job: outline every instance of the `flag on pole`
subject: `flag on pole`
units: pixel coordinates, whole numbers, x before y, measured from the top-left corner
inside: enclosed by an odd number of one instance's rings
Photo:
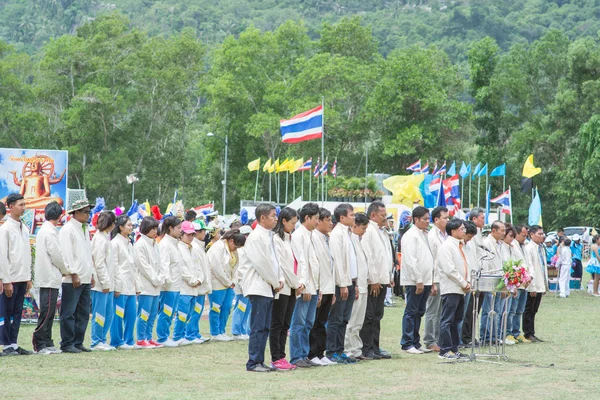
[[[488,172],[488,165],[487,163],[480,169],[479,174],[479,176],[486,176]]]
[[[270,173],[274,172],[278,172],[278,171],[280,167],[280,163],[279,159],[276,159],[275,163],[272,166],[272,170],[273,171],[269,170]]]
[[[479,174],[481,167],[481,163],[478,163],[474,170],[473,169],[472,179],[475,180],[475,177],[479,176]]]
[[[447,175],[451,177],[457,175],[456,170],[456,164],[457,163],[453,162],[449,170],[448,171]]]
[[[435,166],[434,164],[432,175],[435,176],[438,174],[438,169],[437,162],[436,160]]]
[[[446,198],[445,188],[444,187],[440,187],[440,190],[438,191],[437,198],[437,202],[436,206],[439,207],[447,207]],[[441,182],[440,185],[441,186]]]
[[[214,212],[214,204],[211,203],[200,206],[194,207],[193,210],[195,211],[197,216],[209,214],[213,212]]]
[[[305,162],[304,163],[298,170],[299,171],[310,171],[312,168],[312,158],[311,158]]]
[[[300,170],[300,168],[304,165],[304,161],[303,158],[301,159],[295,160],[294,164],[290,170],[291,173],[294,173]]]
[[[408,167],[406,169],[413,172],[421,172],[421,164],[420,159],[419,159]]]
[[[287,120],[280,120],[280,129],[282,137],[282,142],[291,144],[309,140],[322,138],[323,132],[323,107],[322,105],[297,115]]]
[[[423,168],[422,168],[420,172],[424,174],[428,174],[429,172],[429,165],[427,162]]]
[[[442,176],[441,175],[446,173],[446,162],[444,162],[442,166],[432,175],[438,175]]]
[[[468,176],[471,172],[471,164],[465,165],[464,161],[463,160],[459,173],[460,175],[463,179]]]
[[[321,174],[322,176],[326,176],[328,172],[328,160],[326,159],[324,164],[323,165],[321,169]]]
[[[272,161],[270,157],[267,162],[264,164],[263,168],[263,172],[271,172],[269,171],[272,166]]]
[[[334,178],[337,177],[337,158],[335,158],[331,173]]]
[[[522,193],[527,193],[531,191],[533,186],[533,182],[532,180],[533,176],[537,175],[537,174],[541,173],[541,168],[534,167],[533,160],[533,153],[527,159],[524,165],[522,175],[523,177],[521,181],[521,185]]]
[[[314,169],[314,177],[319,177],[320,167],[319,169],[320,158],[318,158],[317,162]]]
[[[512,206],[511,201],[510,188],[504,192],[500,195],[490,200],[490,202],[500,204],[502,205],[501,212],[502,213],[510,215],[512,214]]]
[[[441,180],[440,178],[436,178],[431,181],[429,185],[429,192],[432,193],[436,192],[440,190]]]
[[[490,177],[496,177],[505,176],[506,174],[506,164],[503,164],[499,166],[495,168],[494,168],[490,174]]]
[[[132,184],[138,181],[140,181],[139,180],[135,174],[131,174],[127,176],[126,175],[126,179],[128,184]]]
[[[252,172],[260,170],[260,158],[250,162],[247,166],[249,171]]]
[[[459,211],[461,206],[460,193],[460,181],[458,175],[455,175],[450,178],[443,181],[444,189],[444,195],[446,199],[446,203],[449,210],[449,215],[455,215]]]
[[[541,202],[537,188],[536,187],[535,193],[530,206],[529,211],[529,216],[528,221],[530,226],[535,225],[542,226],[542,209]]]
[[[284,171],[286,171],[285,167],[286,168],[289,161],[289,160],[287,157],[283,162],[277,165],[276,166],[276,173],[286,172]]]

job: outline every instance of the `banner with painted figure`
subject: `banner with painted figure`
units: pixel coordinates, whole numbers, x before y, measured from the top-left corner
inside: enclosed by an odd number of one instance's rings
[[[43,221],[43,210],[48,203],[55,201],[64,207],[66,203],[68,180],[68,152],[59,150],[14,149],[10,148],[0,148],[0,201],[5,202],[8,195],[12,193],[19,193],[24,196],[27,210],[23,218],[33,235],[37,228]]]

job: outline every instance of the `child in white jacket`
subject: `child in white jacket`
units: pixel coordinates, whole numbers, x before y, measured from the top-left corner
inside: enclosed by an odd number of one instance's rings
[[[559,277],[560,297],[565,298],[569,297],[570,291],[570,279],[572,263],[571,240],[567,238],[564,242],[564,245],[559,248],[560,253],[559,258],[560,273]]]

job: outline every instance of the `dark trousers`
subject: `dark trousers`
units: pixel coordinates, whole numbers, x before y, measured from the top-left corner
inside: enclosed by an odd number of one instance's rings
[[[3,292],[0,298],[0,344],[5,345],[17,344],[18,336],[22,315],[23,306],[25,294],[27,290],[27,282],[12,282],[13,293],[10,298],[6,296],[6,292]]]
[[[57,300],[59,289],[49,288],[40,288],[39,305],[40,309],[38,319],[38,323],[33,335],[32,343],[35,351],[39,351],[48,347],[54,347],[54,343],[52,339],[52,332],[53,322],[56,312]]]
[[[575,264],[573,267],[573,272],[570,277],[582,279],[580,278],[582,278],[583,269],[582,266],[582,261],[578,259],[573,259],[573,260]]]
[[[441,302],[442,308],[440,326],[440,354],[444,354],[450,351],[457,352],[459,344],[459,337],[458,326],[463,317],[464,307],[464,294],[446,294],[441,296]]]
[[[335,354],[341,355],[344,351],[344,344],[346,328],[351,316],[353,303],[355,298],[355,287],[352,285],[347,287],[348,291],[348,297],[346,300],[342,300],[340,294],[340,287],[336,287],[336,302],[331,308],[327,324],[326,352],[328,356]]]
[[[540,304],[542,299],[542,293],[537,293],[535,297],[531,297],[527,292],[527,299],[524,313],[523,314],[523,331],[525,338],[528,338],[535,335],[535,317],[539,309]]]
[[[91,284],[81,284],[79,288],[74,288],[72,283],[62,283],[62,293],[60,313],[61,350],[73,346],[82,346],[89,320],[91,301]]]
[[[378,296],[367,295],[367,304],[364,322],[360,332],[360,337],[363,343],[362,354],[367,355],[373,353],[379,353],[380,345],[380,323],[384,314],[384,305],[387,289],[387,285],[383,285]]]
[[[425,314],[427,301],[432,286],[425,286],[423,292],[417,295],[416,292],[416,286],[405,286],[405,294],[406,298],[405,303],[405,309],[403,318],[401,346],[404,351],[411,347],[420,348],[421,346],[419,332],[422,318]]]
[[[332,304],[334,294],[325,294],[327,295],[322,295],[321,304],[316,311],[316,315],[314,324],[309,336],[310,350],[308,357],[309,359],[313,359],[314,357],[323,358],[326,348],[327,335],[326,326]]]
[[[249,358],[246,365],[246,370],[251,370],[264,363],[264,355],[266,347],[266,343],[269,336],[269,333],[273,308],[273,298],[255,295],[248,296],[252,307],[250,317],[250,336],[248,346],[248,350]]]
[[[280,294],[278,299],[273,300],[273,307],[271,319],[269,340],[271,356],[273,362],[286,358],[285,350],[288,332],[296,301],[295,290],[292,289],[290,296]]]
[[[475,303],[475,296],[471,294],[462,327],[462,332],[458,332],[462,335],[462,343],[467,344],[472,341],[473,307]],[[478,313],[480,312],[483,303],[484,293],[480,292],[476,294],[479,296]]]

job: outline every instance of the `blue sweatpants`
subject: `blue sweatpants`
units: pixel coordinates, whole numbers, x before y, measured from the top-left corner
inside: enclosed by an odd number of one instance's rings
[[[251,312],[251,305],[249,299],[241,294],[237,294],[235,297],[235,302],[234,309],[232,317],[232,334],[235,335],[243,335],[241,334],[249,335],[250,329],[249,321],[249,317]]]
[[[167,340],[170,333],[173,316],[177,311],[177,307],[180,294],[179,292],[161,291],[159,300],[160,306],[157,325],[157,341],[161,343]]]
[[[136,301],[136,295],[122,295],[114,298],[114,318],[110,328],[111,338],[110,344],[114,347],[121,346],[125,344],[133,346],[135,344],[134,337],[134,330],[137,312]]]
[[[212,336],[216,336],[220,334],[224,334],[227,323],[232,307],[233,299],[235,294],[233,288],[225,288],[227,289],[215,290],[209,295],[210,305],[209,319],[210,325],[210,332]]]
[[[173,336],[173,340],[177,341],[184,338],[190,341],[200,338],[199,329],[199,321],[204,305],[199,303],[199,296],[180,295],[178,302],[177,318],[176,321]]]
[[[107,334],[111,328],[114,314],[114,292],[104,293],[96,291],[91,291],[92,309],[92,319],[91,342],[91,346],[93,347],[101,343],[106,343]]]
[[[139,295],[138,298],[137,323],[137,340],[139,341],[148,340],[146,341],[152,340],[153,336],[152,337],[155,322],[158,312],[159,296],[143,295]]]

